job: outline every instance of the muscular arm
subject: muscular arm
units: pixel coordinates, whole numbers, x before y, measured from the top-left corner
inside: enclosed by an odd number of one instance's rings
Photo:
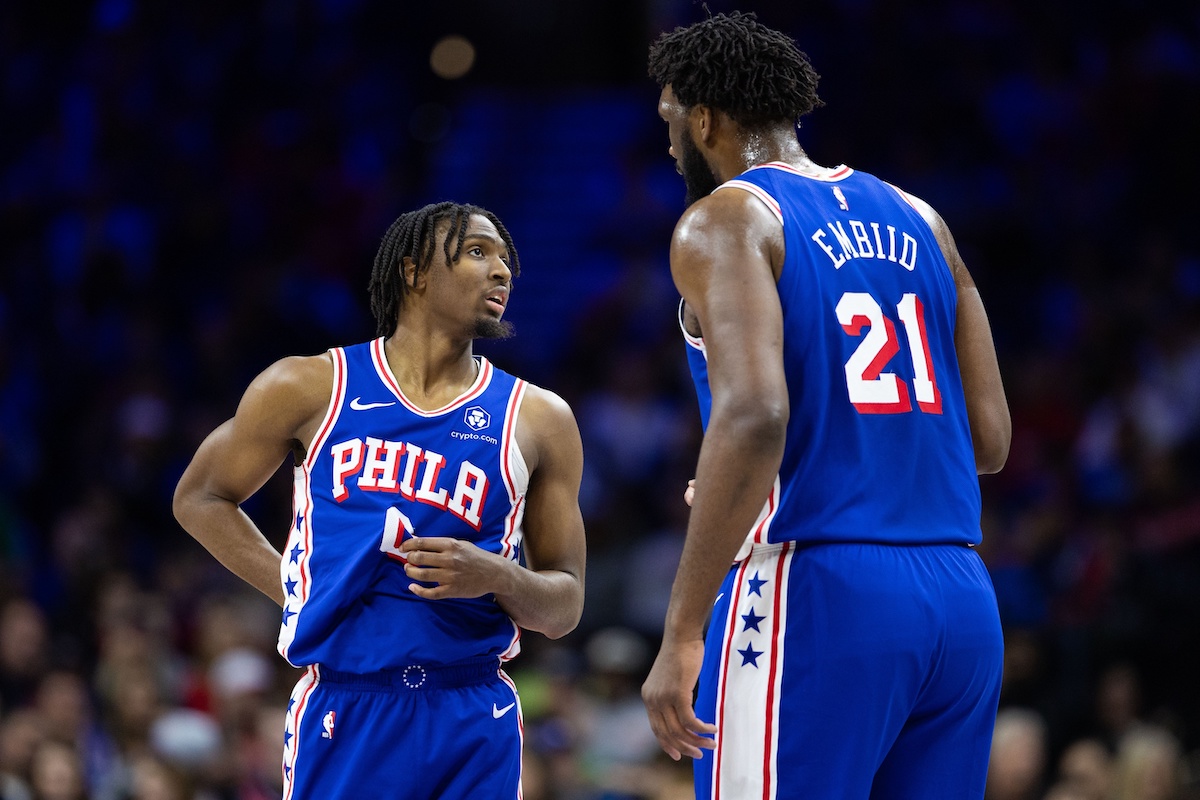
[[[585,554],[584,527],[578,501],[583,465],[582,446],[577,425],[567,404],[554,394],[531,385],[527,389],[518,420],[517,438],[531,472],[523,521],[526,568],[509,559],[455,539],[416,537],[405,541],[401,548],[408,559],[405,572],[412,578],[440,584],[431,588],[413,584],[410,590],[425,598],[474,597],[493,592],[499,605],[523,629],[539,631],[550,638],[560,638],[575,628],[582,614]]]
[[[996,473],[1003,467],[1008,455],[1011,438],[1011,421],[987,315],[978,290],[959,253],[953,238],[943,219],[926,203],[910,195],[917,209],[930,225],[951,268],[957,288],[957,316],[955,344],[965,396],[977,470],[979,474]]]
[[[675,284],[697,317],[705,339],[712,407],[696,470],[696,490],[682,556],[672,589],[660,654],[642,693],[662,748],[674,757],[685,754],[696,757],[712,743],[694,732],[716,730],[694,718],[690,698],[699,670],[704,626],[722,580],[767,499],[782,460],[789,405],[783,362],[782,312],[776,286],[776,265],[782,261],[782,228],[757,198],[739,190],[726,188],[696,203],[683,215],[672,240],[670,259]]]
[[[332,379],[332,367],[325,356],[281,359],[257,377],[248,387],[233,418],[220,425],[201,444],[176,487],[172,509],[179,524],[227,568],[282,606],[284,599],[279,573],[280,555],[253,522],[240,508],[240,504],[261,488],[292,449],[309,440],[317,419],[321,417],[328,403]]]

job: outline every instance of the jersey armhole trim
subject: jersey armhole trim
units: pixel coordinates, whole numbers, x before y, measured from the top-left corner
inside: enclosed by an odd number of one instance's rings
[[[528,489],[529,477],[528,467],[518,444],[516,434],[517,422],[528,383],[521,379],[517,379],[511,392],[506,412],[501,445],[501,467],[505,485],[511,502],[516,504]]]
[[[705,351],[705,346],[703,338],[694,336],[687,331],[684,322],[684,315],[685,301],[682,297],[679,303],[677,314],[677,319],[679,327],[687,345],[703,352]]]
[[[332,430],[338,418],[345,399],[346,387],[346,361],[343,347],[329,349],[333,370],[333,377],[330,401],[323,419],[317,433],[309,444],[304,460],[300,466],[307,470],[311,470],[318,453]]]
[[[713,192],[726,188],[733,188],[740,189],[749,193],[760,200],[773,214],[782,227],[783,219],[780,205],[773,196],[760,186],[751,182],[735,178],[722,184]]]
[[[891,188],[911,207],[915,210],[917,210],[916,206],[911,196],[903,190],[887,181],[883,182]],[[923,215],[921,219],[924,219]]]

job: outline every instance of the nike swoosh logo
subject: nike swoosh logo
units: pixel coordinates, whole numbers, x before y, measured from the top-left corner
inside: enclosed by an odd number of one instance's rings
[[[722,591],[716,598],[714,602],[714,606],[719,602],[724,595]]]
[[[350,408],[357,411],[362,411],[391,406],[395,404],[396,401],[386,402],[364,403],[361,402],[361,396],[353,399],[350,403]]]
[[[515,702],[509,704],[502,708],[498,708],[494,702],[493,706],[492,713],[494,719],[498,719],[502,717],[515,706]]]

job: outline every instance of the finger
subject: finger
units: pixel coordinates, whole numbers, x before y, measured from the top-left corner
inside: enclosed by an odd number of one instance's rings
[[[661,712],[655,711],[649,714],[650,722],[652,730],[662,750],[675,761],[679,761],[682,755],[672,744],[672,740],[666,731],[666,726],[665,721]]]
[[[444,598],[448,595],[448,591],[442,586],[427,587],[417,583],[411,583],[408,588],[414,594],[425,599],[435,600]]]
[[[402,543],[400,548],[402,552],[422,551],[433,552],[442,552],[450,548],[456,540],[446,537],[420,537],[415,535],[410,538],[405,539]]]
[[[717,725],[702,721],[696,716],[692,707],[688,705],[679,709],[680,723],[683,729],[690,733],[700,734],[704,733],[713,734],[717,733]],[[704,741],[697,743],[707,749],[712,749],[712,740],[703,736],[697,736]]]
[[[667,727],[666,732],[672,749],[677,752],[693,759],[699,759],[703,757],[702,747],[706,741],[711,743],[711,740],[707,740],[688,730],[684,724],[679,713],[679,709],[673,707],[666,710],[664,717]]]
[[[404,567],[405,572],[408,577],[412,579],[427,582],[437,582],[440,577],[445,577],[439,569],[435,568],[429,568],[413,565],[411,560]]]

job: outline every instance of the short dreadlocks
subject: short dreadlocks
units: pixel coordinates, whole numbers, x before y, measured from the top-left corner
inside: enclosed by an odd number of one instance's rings
[[[676,98],[686,107],[705,105],[725,113],[740,125],[751,128],[782,121],[798,124],[799,118],[824,104],[815,93],[819,78],[805,53],[799,50],[791,38],[760,23],[753,13],[734,12],[728,15],[720,14],[687,27],[660,35],[650,48],[648,72],[661,88],[670,84]]]
[[[519,276],[519,260],[511,236],[501,221],[491,212],[474,205],[442,201],[401,215],[387,229],[376,255],[368,288],[370,295],[370,307],[376,321],[378,336],[388,336],[394,332],[404,298],[410,287],[404,279],[401,267],[403,257],[413,258],[417,274],[427,269],[432,262],[435,250],[438,227],[448,221],[448,226],[441,243],[447,264],[454,264],[459,258],[471,215],[482,215],[494,225],[508,251],[512,276]],[[452,252],[451,241],[456,243]]]

